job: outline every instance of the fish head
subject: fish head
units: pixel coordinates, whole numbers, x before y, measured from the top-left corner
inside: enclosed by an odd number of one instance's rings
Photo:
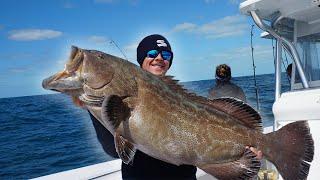
[[[104,59],[103,56],[104,53],[98,51],[94,51],[82,49],[72,46],[70,55],[69,59],[65,65],[65,69],[43,80],[42,85],[44,89],[56,91],[64,93],[70,95],[74,97],[78,97],[84,94],[94,95],[95,90],[98,90],[110,83],[113,77],[114,71],[113,67],[109,61]],[[84,88],[88,86],[90,88]]]

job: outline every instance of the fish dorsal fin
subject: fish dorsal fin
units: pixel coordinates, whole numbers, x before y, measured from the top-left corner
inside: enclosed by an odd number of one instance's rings
[[[224,180],[238,180],[251,179],[257,174],[259,170],[261,165],[260,160],[257,159],[255,154],[249,149],[246,149],[246,150],[240,159],[236,160],[237,161],[223,163],[215,164],[200,165],[199,168],[219,179]]]
[[[201,102],[205,101],[206,98],[199,96],[198,96],[194,93],[190,92],[181,85],[177,83],[180,81],[172,78],[175,78],[172,76],[162,76],[164,77],[160,77],[170,88],[176,92],[181,94],[193,100],[200,102],[203,101]]]
[[[221,98],[210,100],[210,105],[215,108],[221,111],[230,115],[240,121],[247,127],[258,130],[262,132],[262,123],[260,115],[250,106],[239,99],[227,97],[225,98]]]
[[[258,130],[262,132],[262,123],[260,115],[250,106],[242,101],[234,98],[220,98],[212,100],[206,98],[189,92],[180,85],[179,86],[178,81],[173,79],[173,76],[163,76],[165,77],[161,77],[161,78],[170,88],[176,92],[181,94],[191,100],[218,110],[228,114],[236,119],[240,121],[247,127]]]
[[[172,79],[175,77],[171,76],[163,76],[161,77],[160,77],[170,88],[176,91],[179,91],[181,93],[187,93],[189,92],[185,89],[179,84],[178,85],[179,80]]]

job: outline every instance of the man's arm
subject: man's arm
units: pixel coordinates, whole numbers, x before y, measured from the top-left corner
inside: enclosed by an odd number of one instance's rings
[[[95,129],[98,140],[102,146],[105,152],[109,155],[114,158],[119,158],[117,153],[115,149],[114,141],[114,137],[99,121],[89,112],[90,117],[92,121],[94,128]]]

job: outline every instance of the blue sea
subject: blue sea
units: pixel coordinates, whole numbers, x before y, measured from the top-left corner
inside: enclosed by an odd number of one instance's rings
[[[105,154],[97,140],[95,132],[91,121],[87,112],[73,105],[72,101],[68,96],[61,94],[30,96],[0,99],[0,179],[28,179],[72,169],[112,160],[112,158]],[[259,91],[260,107],[260,112],[263,118],[263,125],[273,125],[272,105],[274,98],[274,74],[256,76]],[[249,104],[256,108],[256,99],[254,81],[252,76],[234,78],[233,82],[243,88],[247,96]],[[181,83],[189,90],[203,96],[207,96],[208,90],[215,84],[214,80],[202,80],[200,81],[187,82]],[[283,80],[286,85],[283,88],[284,91],[289,90],[288,81],[284,75]]]

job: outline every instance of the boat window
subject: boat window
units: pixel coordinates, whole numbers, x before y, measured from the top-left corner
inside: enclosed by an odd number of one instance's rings
[[[309,84],[315,84],[312,82],[320,80],[320,65],[319,61],[320,55],[320,33],[319,33],[317,34],[316,34],[300,37],[297,40],[297,50],[299,54],[303,68],[305,72],[307,80],[311,83]],[[295,70],[295,76],[294,83],[301,83],[301,81],[296,69]],[[319,84],[316,86],[320,86],[320,84],[316,83]]]

